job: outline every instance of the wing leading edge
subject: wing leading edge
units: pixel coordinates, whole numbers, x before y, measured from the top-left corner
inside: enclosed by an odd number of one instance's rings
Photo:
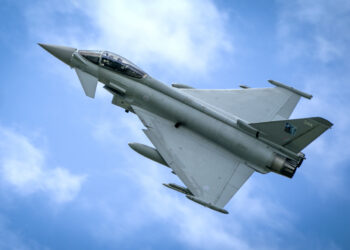
[[[223,113],[229,117],[230,115],[234,115],[250,123],[264,122],[268,121],[288,119],[302,96],[311,100],[312,96],[308,94],[278,82],[270,80],[268,81],[277,87],[270,88],[256,88],[234,89],[222,89],[218,90],[214,89],[179,89],[179,91],[207,104],[218,111]]]
[[[175,128],[173,123],[138,107],[132,107],[147,129],[143,130],[167,163],[191,192],[194,196],[188,196],[189,199],[220,212],[227,213],[227,210],[222,209],[245,182],[252,174],[254,170],[246,165],[238,158],[231,153],[214,143],[184,127]]]

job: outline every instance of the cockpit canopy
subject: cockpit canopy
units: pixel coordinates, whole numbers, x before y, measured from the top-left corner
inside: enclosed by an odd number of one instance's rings
[[[147,74],[134,64],[128,60],[114,53],[107,51],[102,52],[100,51],[85,50],[81,50],[80,49],[79,54],[91,62],[95,64],[128,76],[140,79],[147,75]]]

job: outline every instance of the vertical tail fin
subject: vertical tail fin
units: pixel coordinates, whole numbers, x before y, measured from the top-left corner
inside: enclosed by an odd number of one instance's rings
[[[268,140],[273,142],[286,148],[296,153],[300,152],[303,149],[333,125],[332,123],[325,119],[320,117],[315,117],[311,118],[307,118],[287,120],[274,121],[258,123],[254,123],[248,124],[251,126],[261,132],[261,136]]]

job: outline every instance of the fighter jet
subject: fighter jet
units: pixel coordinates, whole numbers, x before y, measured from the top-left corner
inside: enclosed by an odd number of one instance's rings
[[[301,151],[334,124],[321,117],[294,119],[288,119],[302,96],[310,100],[313,96],[276,81],[268,80],[274,87],[264,88],[250,88],[244,85],[239,89],[197,89],[181,84],[174,84],[168,86],[153,78],[127,59],[110,51],[80,50],[69,47],[44,44],[38,45],[75,70],[85,93],[89,97],[94,98],[98,81],[103,84],[103,88],[112,94],[112,103],[138,116],[145,127],[143,131],[155,148],[138,143],[130,143],[129,146],[139,154],[171,169],[186,187],[171,183],[163,185],[184,194],[188,199],[221,213],[229,213],[224,208],[233,196],[254,172],[265,174],[271,172],[287,177],[291,179],[306,157]]]

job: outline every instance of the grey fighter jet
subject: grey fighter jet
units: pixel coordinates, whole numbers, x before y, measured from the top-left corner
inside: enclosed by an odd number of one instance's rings
[[[318,117],[295,119],[288,119],[301,97],[312,99],[311,95],[278,82],[269,80],[274,87],[268,88],[250,88],[244,85],[239,89],[220,90],[216,89],[195,89],[187,85],[175,84],[168,86],[153,78],[127,59],[108,51],[79,50],[72,47],[38,44],[43,48],[75,70],[86,95],[94,99],[97,82],[104,84],[104,88],[113,95],[111,103],[137,115],[145,126],[144,132],[155,148],[137,143],[129,143],[131,148],[142,155],[171,169],[185,185],[185,187],[171,183],[163,185],[185,194],[188,199],[219,212],[228,213],[224,207],[250,176],[255,172],[264,174],[273,172],[291,179],[306,157],[301,151],[332,125],[328,120]]]

